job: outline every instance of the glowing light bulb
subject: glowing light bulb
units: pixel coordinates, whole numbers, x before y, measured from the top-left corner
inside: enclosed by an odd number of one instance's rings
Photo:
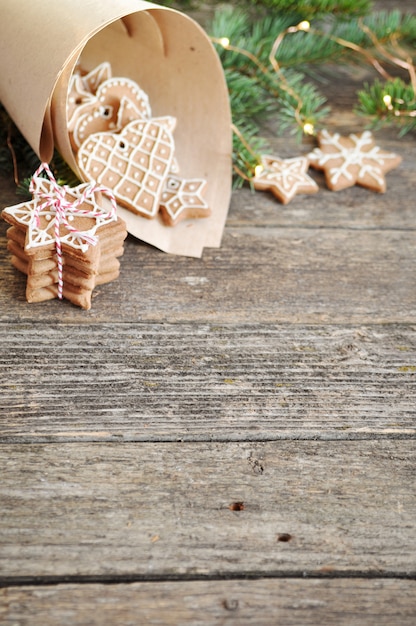
[[[297,26],[297,29],[305,32],[310,30],[310,22],[306,20],[302,20]]]
[[[219,39],[219,43],[226,49],[228,48],[230,44],[230,40],[226,37],[223,37]]]
[[[390,95],[388,94],[387,94],[383,96],[383,101],[385,105],[388,109],[391,109],[392,107],[392,99]]]
[[[264,170],[264,166],[261,164],[259,164],[255,166],[254,173],[255,177],[259,177],[262,173]]]
[[[313,135],[314,133],[314,126],[312,123],[308,122],[306,122],[303,126],[303,132],[307,135]]]

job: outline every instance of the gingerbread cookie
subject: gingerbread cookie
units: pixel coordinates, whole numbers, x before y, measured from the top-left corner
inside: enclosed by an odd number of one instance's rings
[[[207,182],[203,179],[183,179],[170,173],[165,183],[160,202],[160,210],[162,218],[165,224],[172,226],[178,223],[184,219],[195,218],[208,217],[211,213],[210,209],[202,196]]]
[[[123,128],[127,123],[136,119],[150,119],[151,111],[147,94],[131,79],[112,77],[100,84],[93,99],[79,109],[75,120],[69,128],[71,144],[75,152],[91,134],[100,132],[117,131]]]
[[[372,133],[368,131],[343,137],[338,133],[330,133],[325,129],[318,134],[319,148],[314,149],[308,156],[310,160],[310,165],[319,170],[323,170],[328,188],[334,191],[341,190],[356,184],[377,192],[385,193],[386,187],[385,173],[397,167],[403,159],[399,155],[382,150],[375,143]]]
[[[96,99],[94,94],[84,88],[85,87],[81,77],[78,73],[72,76],[70,83],[67,105],[67,117],[68,121],[67,124],[69,132],[72,133],[79,116],[82,112],[83,109],[87,110],[89,106],[93,106]]]
[[[112,76],[109,64],[103,63],[88,74],[79,71],[72,79],[68,105],[70,139],[79,170],[84,179],[104,185],[112,190],[118,202],[126,208],[142,217],[154,219],[159,213],[164,224],[172,226],[187,218],[208,217],[210,210],[202,195],[207,181],[200,179],[185,180],[179,177],[179,164],[175,156],[173,133],[177,120],[171,116],[153,119],[148,95],[131,79]]]
[[[111,255],[105,256],[101,251],[98,269],[92,271],[90,267],[75,268],[68,264],[66,258],[63,265],[61,278],[58,271],[56,257],[52,257],[48,260],[38,261],[26,254],[26,259],[21,250],[16,256],[12,254],[11,259],[12,265],[27,276],[26,291],[26,298],[28,302],[40,302],[44,300],[62,297],[83,308],[90,308],[92,293],[95,287],[115,280],[119,276],[120,264],[118,259]],[[59,297],[59,286],[62,277],[62,293]]]
[[[104,62],[88,73],[83,72],[81,68],[77,67],[70,80],[67,101],[67,108],[68,130],[72,133],[79,116],[96,102],[96,98],[95,94],[99,84],[111,77],[111,67],[108,62]]]
[[[34,277],[41,277],[56,270],[56,251],[45,248],[40,248],[33,254],[28,254],[25,248],[26,238],[26,232],[12,225],[7,231],[8,249],[12,255],[12,263],[21,271]],[[91,273],[95,275],[108,273],[119,268],[119,262],[114,261],[123,254],[123,245],[125,237],[123,230],[113,232],[114,229],[110,229],[112,236],[105,239],[100,239],[100,253],[96,263],[86,263],[83,258],[64,254],[62,261],[65,272],[72,272],[77,274],[79,279],[84,275]]]
[[[112,77],[112,70],[111,66],[109,62],[105,61],[100,64],[91,70],[87,72],[83,71],[82,67],[79,68],[79,72],[82,79],[83,84],[86,90],[92,93],[96,93],[99,86],[104,82]]]
[[[118,202],[133,212],[148,218],[154,218],[158,212],[160,199],[165,181],[171,169],[174,153],[173,130],[176,122],[175,118],[167,117],[148,120],[136,120],[130,123],[118,133],[103,132],[91,135],[81,146],[77,155],[78,168],[86,180],[96,181],[112,190]]]
[[[12,255],[12,264],[27,275],[26,297],[29,302],[37,302],[56,297],[65,298],[86,309],[90,308],[92,291],[95,286],[117,278],[119,270],[118,258],[123,252],[123,242],[127,234],[124,222],[117,216],[115,201],[111,193],[102,187],[85,184],[72,188],[58,186],[46,163],[34,175],[30,188],[34,199],[4,209],[1,216],[12,226],[7,230],[8,248]],[[109,195],[111,203],[110,208],[103,206],[103,195]],[[39,175],[44,171],[49,175],[49,181]]]
[[[262,156],[260,172],[251,179],[254,188],[258,190],[270,190],[273,194],[281,203],[286,204],[298,193],[314,193],[318,191],[318,185],[307,173],[309,162],[308,158],[304,157],[299,157],[283,159],[273,156],[266,156]]]

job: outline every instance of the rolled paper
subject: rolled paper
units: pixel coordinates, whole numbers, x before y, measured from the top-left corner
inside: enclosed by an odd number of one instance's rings
[[[176,158],[182,178],[207,180],[205,200],[212,211],[210,217],[202,220],[186,220],[173,227],[165,226],[161,217],[149,220],[120,207],[119,213],[132,235],[166,252],[191,256],[201,256],[204,247],[220,246],[231,194],[232,156],[231,119],[228,92],[221,64],[209,37],[195,21],[181,12],[140,0],[44,0],[37,2],[22,0],[2,0],[2,18],[0,22],[0,100],[28,142],[43,162],[50,162],[55,147],[81,180],[85,181],[78,168],[69,136],[67,104],[70,81],[78,62],[87,73],[105,61],[111,64],[113,75],[133,79],[148,96],[154,117],[171,116],[178,120],[174,133]]]

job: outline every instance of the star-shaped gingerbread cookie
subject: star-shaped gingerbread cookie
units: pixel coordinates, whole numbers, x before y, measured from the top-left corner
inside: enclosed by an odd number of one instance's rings
[[[286,204],[298,193],[315,193],[318,189],[318,185],[307,173],[309,165],[309,161],[307,157],[298,157],[283,159],[273,156],[264,155],[261,160],[262,170],[250,180],[256,190],[270,190],[273,194],[281,203]]]
[[[323,130],[318,135],[319,147],[315,149],[308,155],[311,167],[324,171],[327,187],[335,192],[357,184],[377,192],[383,193],[386,189],[385,173],[397,167],[402,159],[399,155],[380,149],[375,143],[373,136],[370,131],[342,136],[338,133],[333,133]]]
[[[164,223],[171,226],[175,225],[184,219],[207,217],[211,215],[211,210],[202,196],[207,182],[203,179],[183,179],[176,175],[170,173],[165,183],[160,202],[160,210]]]

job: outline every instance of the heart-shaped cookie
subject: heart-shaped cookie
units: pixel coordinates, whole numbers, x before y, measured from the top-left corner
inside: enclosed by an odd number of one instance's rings
[[[94,181],[111,189],[119,203],[135,213],[152,219],[158,214],[160,199],[166,178],[171,170],[174,154],[174,145],[173,132],[176,122],[175,118],[167,116],[150,120],[133,120],[118,133],[102,132],[90,135],[78,150],[77,160],[80,171],[87,180]]]

